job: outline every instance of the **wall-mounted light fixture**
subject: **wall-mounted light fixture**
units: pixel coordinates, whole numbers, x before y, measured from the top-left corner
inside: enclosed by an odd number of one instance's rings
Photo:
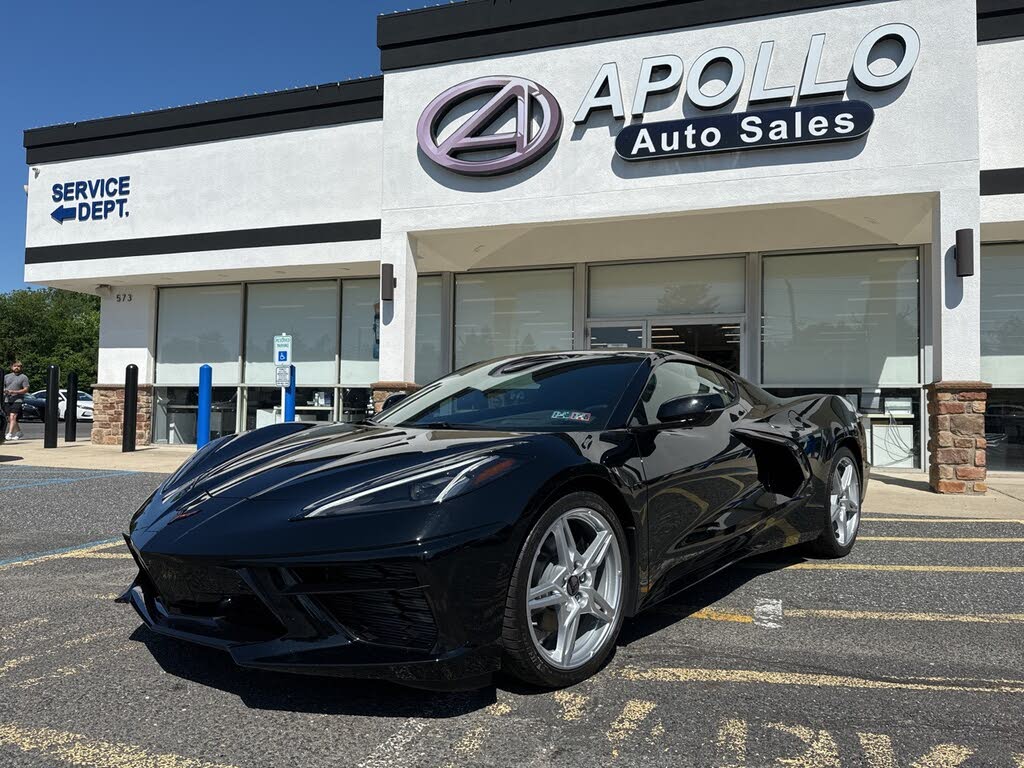
[[[381,268],[380,272],[381,278],[380,296],[382,301],[394,301],[394,290],[397,284],[397,280],[394,276],[394,265],[390,263],[381,263]]]
[[[975,271],[974,264],[975,260],[974,255],[974,237],[973,230],[969,228],[957,230],[955,238],[956,242],[955,253],[956,273],[958,277],[966,277],[973,276]]]

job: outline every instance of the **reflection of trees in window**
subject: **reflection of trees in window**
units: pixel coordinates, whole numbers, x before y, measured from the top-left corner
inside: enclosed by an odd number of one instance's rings
[[[1000,355],[1019,355],[1024,354],[1024,317],[1024,309],[1021,315],[1012,315],[1003,321],[997,328],[984,330],[982,335],[983,343],[983,354]],[[988,323],[993,322],[992,318],[987,320]],[[983,318],[985,313],[983,309]]]
[[[710,314],[716,312],[719,304],[719,295],[709,296],[711,286],[707,283],[689,283],[666,284],[663,294],[657,301],[657,313],[662,315],[679,314]]]
[[[222,333],[215,331],[211,331],[192,337],[175,337],[168,339],[162,339],[159,349],[160,363],[189,363],[194,362],[198,365],[206,363],[227,362],[233,362],[235,358],[230,352]]]

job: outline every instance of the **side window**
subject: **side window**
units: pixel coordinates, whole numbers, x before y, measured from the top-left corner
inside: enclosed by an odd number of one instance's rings
[[[732,383],[724,376],[713,370],[687,362],[667,362],[656,368],[641,396],[634,418],[639,424],[652,424],[657,422],[656,414],[663,403],[677,398],[712,392],[719,393],[727,406],[737,400]]]

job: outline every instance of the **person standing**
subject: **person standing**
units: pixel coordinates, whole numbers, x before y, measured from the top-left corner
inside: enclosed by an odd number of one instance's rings
[[[29,379],[23,372],[23,367],[21,361],[15,361],[11,367],[11,373],[6,374],[4,378],[4,402],[8,422],[6,434],[6,440],[18,440],[22,438],[22,432],[18,420],[21,415],[24,397],[29,387]]]

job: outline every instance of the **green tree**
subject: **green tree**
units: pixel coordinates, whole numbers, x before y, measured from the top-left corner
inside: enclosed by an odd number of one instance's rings
[[[15,290],[0,296],[0,364],[6,373],[14,359],[21,360],[29,377],[31,390],[44,389],[49,364],[57,364],[61,371],[61,386],[65,385],[67,373],[73,371],[78,374],[79,386],[84,389],[96,384],[100,312],[100,299],[95,296],[47,288]]]

